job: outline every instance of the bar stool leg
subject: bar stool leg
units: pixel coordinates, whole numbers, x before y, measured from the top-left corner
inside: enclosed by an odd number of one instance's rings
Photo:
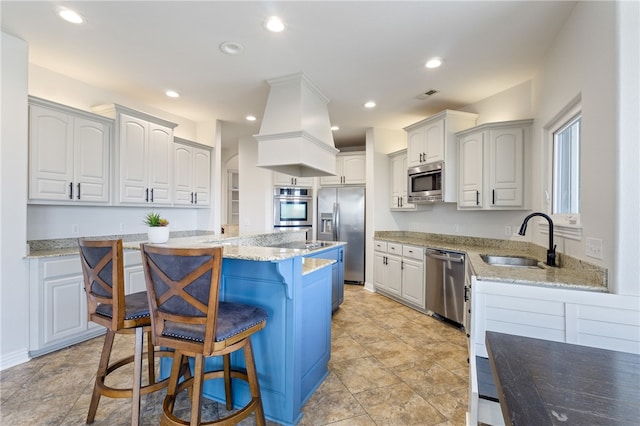
[[[230,358],[230,354],[224,354],[223,357],[224,381],[225,385],[225,394],[226,410],[233,410],[233,401],[231,385],[231,375]]]
[[[149,384],[156,383],[155,360],[155,348],[153,344],[152,339],[151,331],[146,331],[147,341],[147,359],[149,368],[148,369],[148,374]]]
[[[257,373],[256,371],[251,342],[248,338],[243,350],[248,380],[252,399],[257,400],[257,403],[255,407],[255,421],[258,426],[265,426],[266,422],[264,412]]]
[[[144,335],[142,327],[136,327],[135,332],[134,363],[133,381],[132,390],[132,417],[131,422],[132,426],[138,426],[140,419],[140,393],[142,374],[142,354],[144,346],[143,341],[143,337]]]
[[[111,352],[115,336],[115,332],[107,329],[100,360],[97,372],[92,396],[86,422],[88,424],[93,423],[101,395],[100,390],[100,384],[104,383],[104,379],[107,373],[108,365]]]
[[[199,425],[201,418],[200,406],[201,402],[204,377],[204,355],[200,354],[196,354],[195,359],[194,377],[193,380],[191,402],[191,425]]]

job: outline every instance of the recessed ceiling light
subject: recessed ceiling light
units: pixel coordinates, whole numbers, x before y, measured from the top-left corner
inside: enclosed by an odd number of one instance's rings
[[[281,19],[275,16],[272,16],[265,20],[263,26],[264,24],[265,30],[266,29],[271,32],[279,32],[283,31],[285,27],[284,24]]]
[[[256,121],[256,117],[252,115],[247,115],[246,118],[246,120],[251,121]]]
[[[84,17],[75,11],[71,9],[65,8],[67,7],[58,6],[55,10],[58,16],[68,22],[76,24],[81,24],[85,21]]]
[[[428,68],[435,68],[439,67],[442,63],[442,62],[441,58],[436,57],[431,59],[424,65]]]
[[[334,131],[338,131],[340,129],[339,126],[331,126],[331,130]]]
[[[175,91],[171,90],[168,90],[165,92],[166,96],[173,98],[177,98],[181,95]]]
[[[229,41],[221,43],[219,47],[222,52],[231,55],[237,55],[242,53],[244,49],[243,45],[237,42]]]
[[[376,103],[372,101],[369,101],[364,104],[364,107],[369,108],[374,108],[376,105]]]

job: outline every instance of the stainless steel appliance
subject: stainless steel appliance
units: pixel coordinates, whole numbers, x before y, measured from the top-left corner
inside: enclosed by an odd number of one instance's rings
[[[462,325],[463,321],[463,316],[465,284],[465,259],[464,254],[460,253],[431,249],[426,249],[426,297],[427,301],[426,305],[427,309],[437,314],[458,324]]]
[[[274,227],[295,227],[299,228],[312,227],[313,223],[313,189],[310,187],[284,187],[278,186],[274,188],[274,201],[273,205],[274,223]]]
[[[445,166],[444,162],[436,162],[410,168],[408,170],[408,202],[416,204],[419,203],[426,203],[441,202],[443,199],[444,181],[443,183]]]
[[[365,247],[365,187],[338,187],[336,188],[321,188],[318,192],[318,210],[317,239],[327,241],[339,241],[348,242],[345,247],[344,278],[345,282],[364,283]]]

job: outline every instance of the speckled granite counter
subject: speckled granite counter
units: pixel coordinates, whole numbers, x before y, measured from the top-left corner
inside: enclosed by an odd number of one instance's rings
[[[535,244],[524,242],[505,240],[401,231],[376,231],[374,235],[375,239],[466,253],[474,274],[478,280],[485,280],[509,282],[528,285],[551,286],[603,292],[607,292],[607,270],[571,257],[558,253],[557,261],[561,268],[552,268],[544,264],[542,259],[546,259],[546,249]],[[539,260],[541,268],[527,268],[496,266],[485,263],[481,258],[481,254],[528,256]]]

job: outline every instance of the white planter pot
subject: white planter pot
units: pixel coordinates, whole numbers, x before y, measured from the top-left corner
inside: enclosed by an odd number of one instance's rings
[[[148,227],[148,238],[149,242],[157,244],[162,243],[166,243],[169,238],[169,233],[170,231],[168,226],[162,226],[158,227]]]

